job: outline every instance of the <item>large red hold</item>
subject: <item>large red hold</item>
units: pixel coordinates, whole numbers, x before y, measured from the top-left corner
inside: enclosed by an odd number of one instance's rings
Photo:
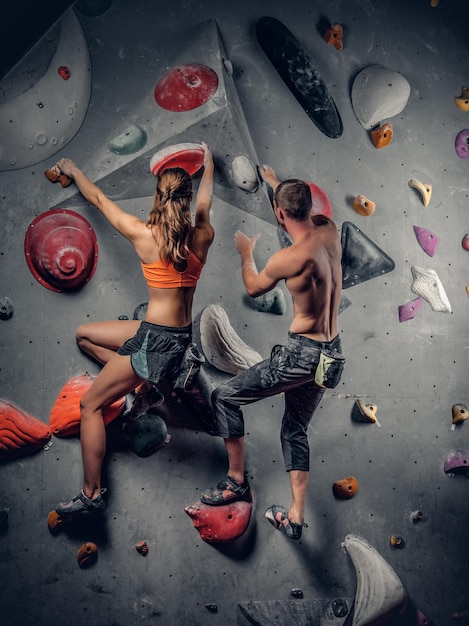
[[[217,506],[206,505],[200,501],[194,503],[185,507],[185,511],[192,519],[194,527],[198,530],[201,538],[205,541],[210,543],[223,542],[230,542],[240,537],[246,530],[250,520],[252,509],[252,502],[245,501],[243,500]]]
[[[60,392],[50,414],[50,428],[53,434],[60,438],[71,436],[78,434],[80,429],[80,400],[92,384],[95,377],[89,374],[83,374],[71,378],[65,385]],[[104,424],[107,425],[115,419],[123,410],[125,403],[124,397],[104,409],[103,415],[104,419]]]
[[[44,447],[48,443],[51,438],[51,432],[49,426],[7,400],[0,398],[0,460],[4,460],[26,455],[33,453]]]
[[[171,70],[160,79],[155,88],[154,95],[156,101],[163,109],[175,112],[180,112],[192,110],[201,106],[210,100],[214,95],[218,87],[218,77],[215,71],[205,65],[195,63],[193,64],[184,64],[176,67]]]

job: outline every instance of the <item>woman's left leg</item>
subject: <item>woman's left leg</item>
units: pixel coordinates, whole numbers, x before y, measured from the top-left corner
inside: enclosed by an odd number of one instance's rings
[[[134,336],[141,324],[141,320],[110,320],[108,321],[92,322],[80,325],[77,329],[76,334],[76,340],[80,349],[100,364],[105,364],[112,358],[120,347],[129,339]]]
[[[80,405],[81,418],[80,427],[80,440],[82,452],[83,470],[83,488],[79,495],[67,503],[60,503],[55,510],[62,515],[84,513],[88,512],[99,513],[104,507],[104,502],[101,496],[101,475],[102,465],[106,449],[106,432],[103,419],[103,409],[114,401],[133,390],[142,380],[134,371],[130,362],[130,356],[122,356],[116,354],[103,368],[81,400]]]
[[[143,380],[135,374],[130,362],[130,356],[116,355],[107,362],[81,401],[81,412],[80,437],[82,452],[84,476],[84,485],[83,489],[86,496],[91,499],[101,492],[101,473],[102,463],[106,449],[106,435],[103,417],[103,408],[134,389]]]

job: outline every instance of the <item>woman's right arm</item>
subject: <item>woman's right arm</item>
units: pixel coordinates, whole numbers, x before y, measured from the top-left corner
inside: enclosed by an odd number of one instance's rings
[[[213,193],[213,185],[214,165],[212,155],[210,150],[205,142],[201,142],[204,152],[204,171],[199,186],[196,198],[195,223],[196,228],[205,230],[212,240],[214,235],[213,228],[210,223],[210,211],[212,203]]]
[[[106,196],[78,167],[71,159],[61,159],[57,164],[62,173],[66,174],[73,179],[79,190],[88,202],[96,206],[113,227],[124,236],[131,241],[141,232],[142,220],[132,215],[125,212],[115,203]]]

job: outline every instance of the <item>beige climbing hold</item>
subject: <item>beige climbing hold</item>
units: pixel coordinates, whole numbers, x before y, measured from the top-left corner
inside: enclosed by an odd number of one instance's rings
[[[365,404],[362,399],[357,398],[355,404],[358,409],[360,413],[367,422],[375,423],[379,427],[381,426],[378,420],[376,415],[377,411],[377,406],[372,404]]]
[[[421,195],[423,203],[425,207],[429,204],[431,198],[432,192],[432,186],[429,184],[423,183],[416,179],[413,178],[408,181],[409,186],[416,189]]]
[[[393,135],[393,127],[391,123],[387,122],[379,127],[371,131],[371,138],[374,145],[378,150],[386,146],[391,142]]]
[[[469,418],[469,412],[467,407],[463,403],[459,403],[452,406],[452,430],[455,430],[455,425],[461,423]]]
[[[354,198],[353,206],[355,211],[359,214],[363,216],[370,216],[374,211],[376,206],[374,202],[362,195],[359,195]]]
[[[332,45],[339,51],[343,50],[343,28],[341,24],[337,23],[333,23],[324,33],[323,37],[326,42],[327,43]]]
[[[469,285],[466,285],[466,292],[469,298]]]
[[[454,101],[458,108],[465,112],[469,112],[469,88],[462,86],[461,91],[461,95],[458,97],[454,97]]]
[[[262,361],[263,357],[241,340],[232,327],[225,311],[220,305],[210,304],[202,312],[200,320],[200,336],[202,348],[205,356],[211,365],[225,372],[235,375]]]
[[[438,6],[439,4],[439,0],[430,0],[430,6],[434,8]]]

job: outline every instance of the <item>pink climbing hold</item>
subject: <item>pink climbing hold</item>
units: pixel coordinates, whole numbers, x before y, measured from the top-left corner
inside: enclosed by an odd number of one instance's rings
[[[432,257],[434,254],[439,242],[439,238],[435,234],[428,230],[424,228],[417,226],[413,226],[416,237],[419,244],[426,254]]]
[[[419,297],[414,300],[410,302],[403,305],[400,305],[398,309],[399,313],[399,321],[402,322],[407,321],[414,318],[420,310],[422,303],[422,299],[423,298]]]
[[[431,620],[418,609],[416,611],[416,625],[419,626],[433,626]]]
[[[462,241],[462,247],[467,251],[469,251],[469,233],[465,235]]]
[[[444,461],[444,469],[445,473],[454,474],[462,474],[469,478],[469,454],[467,451],[459,449],[449,451],[447,454]]]

